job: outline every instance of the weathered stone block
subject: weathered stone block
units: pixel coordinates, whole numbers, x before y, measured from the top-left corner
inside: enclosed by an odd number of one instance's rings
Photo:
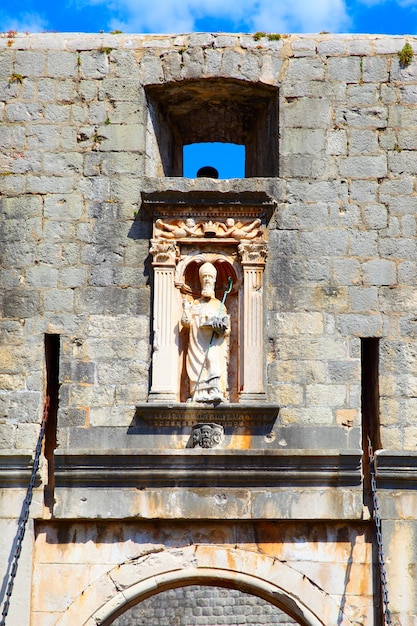
[[[49,51],[48,56],[48,74],[52,77],[61,78],[78,77],[78,56],[76,52],[58,51]]]
[[[402,152],[393,151],[388,153],[388,163],[389,171],[397,175],[405,173],[406,174],[417,174],[417,154],[413,151],[407,151],[403,150]]]
[[[295,59],[290,59],[287,74],[288,79],[293,80],[304,80],[307,75],[309,80],[323,80],[325,68],[323,62],[318,58],[293,58]]]
[[[11,318],[27,318],[41,313],[40,294],[36,289],[20,289],[6,290],[3,296],[3,316]]]
[[[24,76],[36,77],[45,75],[47,54],[43,51],[25,51],[19,50],[16,51],[15,64],[15,72]]]
[[[328,76],[330,80],[335,80],[348,83],[359,83],[361,76],[360,58],[356,57],[329,58],[328,62]]]
[[[58,415],[58,423],[60,428],[70,427],[84,427],[88,425],[89,409],[85,408],[68,408],[60,411]]]
[[[345,336],[350,335],[362,337],[377,337],[381,335],[382,331],[382,316],[376,313],[367,315],[363,314],[355,314],[342,314],[338,316],[336,324],[338,329],[344,337]]]
[[[361,97],[362,102],[352,102],[357,105],[355,106],[347,108],[343,107],[340,110],[336,111],[336,122],[339,124],[346,124],[349,126],[359,128],[382,129],[387,128],[387,120],[388,112],[387,107],[381,106],[362,106],[365,104],[369,103],[369,94],[365,98],[367,102],[363,102]],[[360,89],[360,93],[363,94],[366,89]],[[368,85],[368,92],[370,88]]]
[[[271,282],[276,285],[287,284],[298,284],[303,276],[303,264],[301,260],[293,257],[285,258],[286,259],[281,258],[271,261],[269,268]]]
[[[417,245],[413,238],[398,238],[392,239],[388,237],[380,238],[379,249],[381,256],[400,259],[398,260],[412,260],[416,258],[417,249]]]
[[[404,261],[398,265],[398,282],[407,284],[411,285],[416,283],[417,277],[417,263],[410,261]]]
[[[365,225],[370,229],[379,229],[386,228],[388,223],[388,219],[387,210],[386,206],[382,204],[369,204],[365,206],[364,211]]]
[[[352,156],[340,159],[340,174],[345,177],[352,178],[380,178],[386,176],[387,172],[387,159],[385,155],[380,155],[378,156]]]
[[[312,98],[308,103],[308,108],[303,100],[295,100],[284,105],[280,113],[281,121],[281,125],[284,127],[327,128],[330,126],[331,111],[330,103],[326,101],[316,98]]]
[[[329,130],[326,134],[326,153],[332,155],[346,155],[347,151],[347,139],[345,130]]]
[[[349,238],[349,251],[352,256],[363,257],[371,257],[376,256],[377,252],[377,237],[376,233],[371,231],[372,232],[354,232],[350,233]]]
[[[300,233],[300,254],[308,257],[327,256],[343,256],[346,254],[347,244],[347,232],[337,229],[327,231],[306,233]]]
[[[101,78],[109,73],[109,59],[107,54],[99,49],[100,50],[79,52],[79,64],[81,75],[83,79],[94,79]]]
[[[324,149],[325,141],[325,131],[320,129],[311,130],[299,129],[296,128],[292,129],[288,129],[284,135],[281,145],[281,149],[283,153],[302,154],[316,154]]]
[[[378,292],[376,287],[355,286],[349,288],[349,304],[352,311],[374,311],[378,310]]]
[[[73,292],[68,290],[60,289],[50,289],[44,293],[44,305],[45,311],[60,311],[71,312],[73,308]]]
[[[364,82],[379,83],[383,83],[389,81],[389,68],[388,59],[383,57],[366,56],[362,60],[362,78]]]
[[[361,280],[360,265],[359,261],[355,259],[335,259],[332,263],[334,280],[336,284],[343,285],[351,285],[360,284]]]
[[[347,394],[347,389],[345,385],[328,384],[324,385],[317,384],[313,385],[307,385],[306,390],[306,402],[307,406],[316,406],[331,407],[342,406],[346,404]]]
[[[392,261],[381,259],[376,259],[365,262],[362,265],[364,276],[364,283],[369,283],[375,285],[388,285],[397,283],[396,276],[396,264]]]

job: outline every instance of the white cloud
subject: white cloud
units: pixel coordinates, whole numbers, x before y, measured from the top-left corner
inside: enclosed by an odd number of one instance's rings
[[[344,0],[302,0],[291,0],[287,2],[272,0],[262,0],[259,4],[258,10],[253,13],[250,17],[253,30],[283,33],[299,32],[314,33],[323,31],[336,32],[342,32],[348,28],[350,21],[347,14]]]
[[[0,12],[0,32],[16,31],[19,32],[33,32],[31,33],[42,32],[48,28],[48,21],[41,15],[34,13],[21,13],[13,17],[1,11]]]
[[[227,20],[236,23],[245,18],[256,4],[256,0],[242,0],[238,3],[234,0],[160,0],[154,4],[146,0],[118,0],[117,7],[119,16],[123,9],[124,17],[114,18],[111,23],[112,28],[119,28],[126,32],[183,33],[195,31],[196,20],[215,19]]]
[[[318,32],[324,30],[335,32],[345,31],[350,24],[346,9],[345,0],[176,0],[160,0],[153,2],[146,0],[116,0],[112,5],[107,3],[107,8],[113,15],[110,24],[112,29],[119,29],[125,32],[182,33],[195,31],[197,22],[204,25],[204,30],[217,30],[216,23],[229,24],[232,31],[238,28],[239,30],[289,33],[294,32]],[[106,0],[86,0],[90,3],[104,3]],[[414,0],[401,0],[409,2]]]

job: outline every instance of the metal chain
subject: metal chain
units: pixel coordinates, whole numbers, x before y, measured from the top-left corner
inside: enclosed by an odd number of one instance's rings
[[[48,407],[46,406],[44,412],[36,448],[30,480],[22,508],[15,540],[15,547],[12,556],[11,564],[2,612],[2,618],[0,626],[6,626],[6,619],[10,605],[10,600],[12,593],[15,579],[17,572],[19,558],[21,553],[23,540],[25,535],[26,526],[29,515],[29,510],[33,494],[33,490],[36,480],[36,476],[39,466],[40,457],[42,449],[42,445],[45,433],[46,422],[48,413],[47,412]]]
[[[368,436],[368,453],[370,468],[370,475],[373,504],[373,517],[375,522],[379,565],[381,586],[382,590],[384,607],[384,623],[389,626],[392,624],[389,606],[388,587],[385,566],[385,561],[383,549],[381,526],[381,519],[379,511],[379,507],[377,493],[375,462],[375,457],[370,437]]]

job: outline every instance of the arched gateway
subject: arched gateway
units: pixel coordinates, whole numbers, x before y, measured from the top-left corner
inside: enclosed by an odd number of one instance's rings
[[[303,626],[325,626],[342,623],[346,626],[353,624],[344,614],[340,623],[340,608],[337,602],[314,582],[298,571],[277,559],[254,552],[211,545],[193,545],[180,550],[176,549],[166,550],[145,555],[138,560],[126,562],[112,569],[85,589],[82,593],[68,608],[57,623],[57,626],[110,626],[117,617],[139,602],[169,589],[197,584],[233,588],[262,598],[289,614]]]

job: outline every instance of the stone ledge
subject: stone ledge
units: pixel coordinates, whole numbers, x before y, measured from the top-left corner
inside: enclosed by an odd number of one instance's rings
[[[7,453],[0,453],[0,488],[13,487],[27,488],[31,477],[33,460],[31,454],[22,452],[16,453],[7,451]],[[39,485],[39,480],[38,478],[35,484]]]
[[[275,201],[280,201],[285,192],[285,180],[277,178],[259,177],[232,179],[222,179],[171,177],[159,178],[141,177],[142,203],[145,209],[152,215],[158,209],[174,204],[178,204],[182,206],[214,206],[235,205],[244,209],[251,206],[260,207],[272,211]]]
[[[317,450],[245,451],[234,451],[199,448],[195,449],[164,451],[137,450],[133,455],[131,450],[114,450],[95,452],[80,449],[71,451],[57,450],[55,454],[55,469],[56,487],[109,487],[113,486],[145,488],[152,487],[238,487],[246,488],[257,487],[279,488],[293,486],[301,487],[310,486],[345,486],[360,487],[362,480],[361,465],[362,451]]]
[[[405,451],[380,450],[375,452],[375,459],[377,486],[383,488],[408,488],[417,486],[417,451]]]

